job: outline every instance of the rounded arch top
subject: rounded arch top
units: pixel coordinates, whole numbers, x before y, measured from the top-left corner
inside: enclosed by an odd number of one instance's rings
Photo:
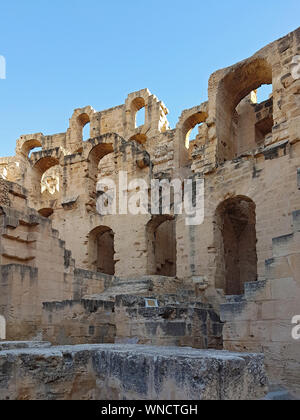
[[[89,239],[105,233],[107,232],[111,232],[114,233],[112,228],[108,226],[104,225],[101,225],[97,226],[90,231],[87,236]]]
[[[33,169],[42,174],[52,167],[61,164],[61,160],[64,156],[63,151],[59,148],[54,148],[56,149],[52,149],[44,151],[34,153],[30,158],[31,165]]]
[[[27,135],[22,135],[17,141],[16,152],[17,154],[21,154],[26,157],[30,157],[29,156],[30,151],[36,148],[40,148],[44,146],[43,145],[44,137],[42,133],[35,133],[37,134]]]
[[[269,85],[273,83],[273,71],[272,66],[266,57],[262,55],[257,55],[235,65],[235,66],[220,71],[215,74],[214,89],[214,97],[210,97],[210,102],[215,104],[215,109],[212,116],[216,122],[217,152],[217,162],[222,163],[225,161],[233,159],[249,149],[254,149],[257,145],[258,139],[257,130],[253,122],[253,131],[248,130],[247,136],[243,135],[243,131],[246,123],[242,124],[240,116],[243,115],[244,121],[248,118],[248,124],[252,123],[252,115],[256,111],[251,108],[252,98],[248,100],[248,96],[263,85]],[[271,131],[272,133],[273,117],[273,113],[272,111]],[[261,135],[262,139],[265,135]]]
[[[70,120],[70,125],[75,122],[79,124],[83,128],[87,123],[91,122],[92,119],[96,112],[93,107],[89,106],[87,106],[83,108],[78,108],[74,110],[73,114]]]
[[[83,159],[88,160],[93,156],[101,158],[109,153],[116,152],[123,149],[127,146],[135,147],[137,152],[144,153],[144,148],[134,138],[129,142],[119,135],[115,133],[109,133],[90,139],[84,143],[83,148]]]
[[[189,162],[189,156],[188,152],[189,146],[190,134],[194,128],[202,123],[205,123],[208,118],[208,104],[209,103],[205,102],[200,105],[194,107],[183,111],[180,117],[176,126],[176,133],[177,143],[180,165]]]
[[[261,57],[254,57],[244,61],[229,69],[222,79],[219,81],[217,93],[217,98],[223,97],[233,110],[244,97],[264,84],[272,84],[272,67],[267,58]],[[220,107],[222,105],[217,103]]]

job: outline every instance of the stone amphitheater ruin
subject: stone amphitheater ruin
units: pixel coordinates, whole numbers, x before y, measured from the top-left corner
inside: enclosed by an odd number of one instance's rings
[[[88,106],[74,111],[66,133],[48,135],[40,133],[23,135],[17,140],[15,157],[0,158],[0,399],[263,399],[268,392],[300,397],[300,341],[292,337],[293,320],[300,312],[300,75],[299,68],[300,28],[263,48],[252,57],[213,74],[208,82],[208,101],[182,112],[175,129],[170,129],[165,105],[146,89],[129,94],[124,104],[99,112]],[[137,178],[147,180],[180,179],[205,180],[204,221],[199,225],[187,225],[184,214],[137,214],[100,215],[96,209],[98,180],[106,176],[117,180],[121,171],[127,173],[128,181]],[[272,93],[266,101],[257,103],[256,90],[265,84],[272,85]],[[136,124],[136,115],[141,109],[144,114],[143,125]],[[83,129],[89,123],[89,139],[83,139]],[[189,136],[196,126],[198,131],[194,140]]]

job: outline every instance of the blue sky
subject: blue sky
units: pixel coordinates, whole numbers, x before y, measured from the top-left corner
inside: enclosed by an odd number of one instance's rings
[[[183,109],[199,104],[207,99],[207,84],[210,74],[216,70],[230,65],[251,55],[265,45],[299,27],[300,0],[254,0],[247,2],[240,0],[212,0],[208,1],[194,0],[150,0],[146,2],[141,0],[90,0],[85,2],[77,0],[13,0],[0,3],[0,55],[5,56],[7,64],[7,80],[0,80],[0,156],[14,155],[15,141],[22,134],[41,132],[51,134],[66,131],[73,109],[91,104],[97,111],[124,103],[127,93],[147,87],[166,104],[170,111],[169,120],[174,128]]]

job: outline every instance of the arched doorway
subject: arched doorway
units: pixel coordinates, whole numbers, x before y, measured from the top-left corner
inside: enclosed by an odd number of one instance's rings
[[[106,226],[99,226],[89,233],[89,267],[91,270],[99,272],[110,275],[115,275],[115,263],[114,256],[115,252],[114,245],[114,235],[113,230]]]
[[[216,264],[217,268],[216,277],[216,287],[224,290],[226,295],[239,295],[244,293],[244,284],[248,282],[252,282],[257,280],[256,224],[256,210],[255,203],[247,197],[240,196],[225,200],[220,204],[216,211],[215,224],[215,244],[217,251],[217,259]]]
[[[158,275],[170,277],[176,277],[176,225],[174,217],[170,216],[153,216],[151,220],[147,225],[148,259],[148,264],[147,271],[149,275]]]

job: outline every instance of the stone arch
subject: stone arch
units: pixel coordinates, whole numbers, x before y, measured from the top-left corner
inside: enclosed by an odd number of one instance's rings
[[[217,155],[217,159],[219,163],[234,159],[239,153],[239,143],[240,139],[236,136],[237,128],[236,130],[238,116],[237,107],[243,99],[250,101],[251,98],[247,96],[264,84],[272,84],[272,68],[265,58],[260,57],[256,57],[240,63],[233,68],[230,68],[218,84],[216,100],[216,132],[218,140]]]
[[[88,161],[93,154],[97,155],[101,158],[102,153],[101,150],[110,149],[116,150],[123,144],[127,142],[116,133],[108,133],[91,139],[90,139],[84,143],[83,148],[83,158]],[[105,152],[102,157],[105,156]]]
[[[110,227],[101,225],[93,229],[88,235],[88,252],[89,270],[95,271],[110,275],[115,275],[115,262],[114,257],[115,253],[114,242],[114,232]]]
[[[125,125],[124,136],[126,140],[133,139],[140,143],[144,144],[149,137],[151,137],[154,133],[163,132],[169,129],[169,124],[167,120],[168,109],[166,107],[161,101],[147,89],[143,89],[136,92],[130,93],[126,99],[125,104]],[[144,124],[137,126],[136,119],[137,112],[144,108],[145,108],[145,113]],[[141,137],[136,135],[144,135]]]
[[[194,127],[202,123],[206,124],[205,123],[208,117],[207,106],[207,102],[200,105],[184,111],[181,115],[177,124],[176,129],[176,148],[177,158],[179,161],[179,166],[183,166],[190,161],[189,152],[189,143],[190,139],[189,136]],[[202,140],[205,141],[205,139]]]
[[[207,114],[203,112],[198,112],[191,115],[191,116],[186,119],[182,126],[182,129],[183,139],[185,143],[185,147],[188,149],[189,148],[190,134],[193,129],[199,124],[205,122],[207,118]]]
[[[0,340],[6,340],[6,320],[4,316],[2,315],[0,315]]]
[[[16,153],[22,155],[27,158],[29,157],[30,152],[36,148],[41,148],[43,147],[43,143],[44,137],[42,133],[36,133],[38,134],[26,135],[22,135],[17,142]]]
[[[142,97],[138,97],[133,100],[132,101],[130,105],[133,121],[133,128],[135,129],[142,126],[137,123],[137,114],[140,110],[144,109],[145,114],[144,115],[144,123],[141,125],[143,126],[145,125],[146,119],[146,103],[144,98]]]
[[[25,142],[22,147],[22,154],[27,157],[29,156],[29,154],[33,149],[42,147],[42,145],[41,141],[37,140],[29,140]]]
[[[68,130],[67,139],[68,145],[72,153],[78,152],[83,146],[83,133],[84,127],[88,124],[90,124],[89,137],[90,138],[96,137],[99,132],[99,125],[96,111],[90,106],[88,106],[83,108],[79,108],[75,110],[70,120],[70,125]]]
[[[214,230],[214,237],[216,252],[216,266],[217,268],[215,281],[217,289],[223,289],[226,295],[240,295],[244,293],[244,284],[248,282],[252,282],[257,280],[257,255],[256,246],[257,242],[256,231],[256,205],[248,196],[235,196],[224,201],[218,206],[215,213]]]
[[[93,139],[88,140],[84,145],[83,153],[85,158],[87,161],[87,176],[88,174],[87,181],[88,185],[87,188],[89,195],[93,200],[96,199],[96,186],[98,178],[98,167],[101,160],[103,158],[107,155],[113,153],[115,149],[116,139],[115,135],[105,135],[100,137]]]
[[[170,277],[176,277],[176,222],[175,217],[167,215],[156,215],[158,216],[153,216],[146,226],[147,246],[147,253],[148,257],[147,266],[147,273],[150,275],[160,275]]]
[[[85,127],[89,124],[89,134],[88,138],[91,138],[91,127],[90,125],[91,121],[89,115],[86,113],[82,113],[77,117],[77,121],[80,128],[81,126],[81,140],[83,141],[85,140],[83,135],[83,131]]]
[[[33,154],[30,159],[31,164],[32,168],[30,179],[28,182],[30,182],[32,192],[34,197],[41,197],[42,193],[42,186],[41,184],[43,175],[50,169],[56,166],[61,166],[61,159],[63,158],[63,154],[60,148],[34,153]]]
[[[118,158],[118,156],[127,154],[127,148],[131,149],[133,160],[130,161],[133,166],[136,165],[136,167],[141,169],[150,166],[150,157],[141,145],[135,141],[128,142],[126,141],[116,133],[108,133],[101,136],[91,139],[84,143],[83,152],[83,159],[87,161],[87,190],[91,199],[91,208],[95,205],[96,193],[96,186],[100,170],[99,163],[104,157],[110,154]]]

